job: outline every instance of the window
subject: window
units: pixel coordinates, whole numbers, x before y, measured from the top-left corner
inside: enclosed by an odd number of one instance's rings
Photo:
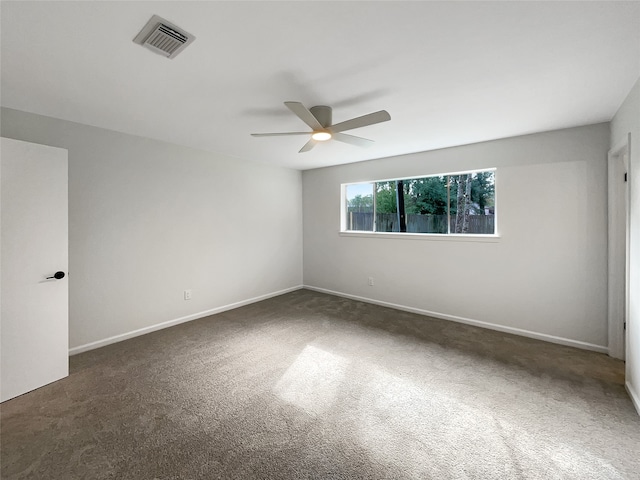
[[[366,184],[358,184],[346,185],[345,191],[347,202],[347,230],[360,231],[374,231],[373,222],[374,208],[373,191],[374,183],[368,183]]]
[[[343,230],[349,231],[415,233],[432,234],[495,235],[495,170],[488,170],[413,178],[344,185],[345,198]]]

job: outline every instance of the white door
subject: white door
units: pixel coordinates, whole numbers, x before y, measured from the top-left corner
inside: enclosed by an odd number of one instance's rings
[[[68,376],[68,280],[67,276],[68,256],[68,183],[67,150],[5,138],[1,138],[0,179],[0,401],[4,401]],[[66,275],[60,279],[55,278],[56,271]]]

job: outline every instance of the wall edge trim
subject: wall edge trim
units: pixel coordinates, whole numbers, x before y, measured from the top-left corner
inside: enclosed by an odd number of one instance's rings
[[[638,414],[640,417],[640,396],[635,390],[632,385],[629,381],[625,381],[625,387]]]
[[[511,334],[517,335],[558,344],[608,354],[608,347],[551,335],[482,321],[468,318],[451,315],[422,309],[378,300],[326,289],[309,285],[304,285],[303,288],[310,290],[351,299],[395,309],[432,317],[456,322]]]
[[[251,298],[192,314],[156,324],[88,343],[78,346],[69,349],[69,356],[71,356],[106,346],[115,343],[156,331],[171,327],[176,325],[208,316],[220,313],[288,293],[304,288],[302,284],[292,287]]]

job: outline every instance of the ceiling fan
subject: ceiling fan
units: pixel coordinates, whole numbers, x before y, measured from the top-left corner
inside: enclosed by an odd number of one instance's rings
[[[315,106],[307,109],[301,102],[283,102],[293,113],[311,128],[311,132],[258,133],[251,133],[253,137],[302,135],[311,135],[311,139],[300,149],[299,153],[308,152],[318,143],[332,139],[362,147],[368,147],[375,141],[341,132],[359,128],[391,120],[389,113],[383,110],[338,123],[332,125],[332,108],[328,106]]]

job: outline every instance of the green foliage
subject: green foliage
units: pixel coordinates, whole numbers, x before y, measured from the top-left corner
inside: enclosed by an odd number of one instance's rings
[[[376,213],[397,213],[397,206],[396,185],[396,181],[389,181],[385,182],[376,182]]]
[[[407,214],[429,214],[442,215],[447,213],[447,178],[443,176],[438,177],[431,177],[412,179],[405,181],[408,191],[405,195],[405,209]]]
[[[484,214],[484,208],[487,206],[491,207],[494,206],[495,187],[494,180],[494,172],[479,172],[473,175],[471,186],[471,196],[472,202],[477,203]]]
[[[367,195],[363,196],[361,195],[357,195],[347,202],[348,206],[348,211],[359,212],[369,212],[373,211],[373,195]]]
[[[470,202],[464,202],[466,206],[474,208],[476,214],[485,215],[485,207],[490,207],[494,206],[495,187],[494,180],[494,172],[478,172],[471,174],[454,175],[449,177],[451,197],[451,215],[457,214],[457,205],[463,199],[458,197],[459,185],[466,194],[466,182],[471,178],[470,193]]]

